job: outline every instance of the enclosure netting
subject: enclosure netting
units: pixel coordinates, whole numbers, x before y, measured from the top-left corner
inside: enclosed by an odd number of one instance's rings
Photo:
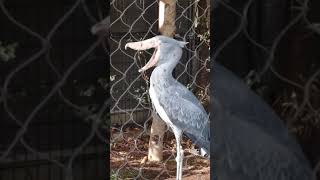
[[[107,91],[99,83],[101,79],[107,79],[105,75],[107,71],[105,66],[109,56],[99,45],[103,42],[90,32],[90,28],[106,15],[107,4],[101,4],[97,1],[88,2],[81,0],[73,1],[34,1],[30,2],[14,1],[0,1],[1,34],[0,39],[0,67],[1,71],[0,80],[1,85],[0,112],[1,116],[0,139],[0,179],[15,180],[72,179],[80,179],[105,178],[107,171],[106,165],[108,140],[106,135],[107,127],[101,125],[105,122],[108,106]]]
[[[148,146],[150,131],[150,125],[152,121],[152,107],[148,93],[150,74],[152,70],[145,73],[139,73],[137,70],[147,63],[151,55],[151,51],[141,51],[135,52],[123,49],[126,43],[144,40],[159,35],[158,30],[158,1],[149,0],[137,1],[126,1],[114,0],[111,2],[110,25],[111,34],[110,41],[110,46],[111,50],[110,57],[111,70],[110,73],[112,106],[111,107],[111,147],[110,160],[112,177],[123,179],[128,178],[147,179],[166,178],[175,177],[175,141],[171,133],[166,133],[164,141],[164,157],[163,162],[154,163],[146,161],[148,153]],[[209,87],[208,81],[209,63],[209,45],[210,41],[209,30],[209,23],[210,8],[209,4],[205,6],[203,4],[207,1],[190,1],[180,0],[176,2],[176,28],[175,39],[189,42],[183,50],[183,55],[174,71],[174,77],[186,86],[197,95],[198,99],[206,106],[208,102],[207,92]],[[186,137],[182,143],[185,150],[184,167],[184,175],[200,175],[209,177],[209,160],[196,156],[188,151],[193,149],[192,143]]]

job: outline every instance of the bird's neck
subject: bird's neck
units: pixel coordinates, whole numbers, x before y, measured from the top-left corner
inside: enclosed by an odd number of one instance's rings
[[[164,86],[169,84],[170,82],[175,81],[175,80],[172,75],[173,69],[175,68],[176,64],[177,63],[164,63],[159,65],[153,70],[153,71],[151,75],[150,80],[151,85],[155,84],[156,85],[160,85]]]

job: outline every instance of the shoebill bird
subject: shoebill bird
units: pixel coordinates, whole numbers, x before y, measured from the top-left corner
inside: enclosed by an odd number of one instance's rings
[[[182,133],[184,133],[192,139],[204,151],[209,152],[210,143],[209,142],[209,117],[198,99],[185,86],[180,83],[172,76],[172,72],[182,56],[182,48],[188,43],[163,36],[158,36],[139,42],[131,42],[126,44],[124,48],[130,48],[136,50],[146,50],[151,48],[155,48],[153,55],[146,65],[139,70],[140,73],[154,66],[157,66],[152,72],[150,79],[150,83],[149,94],[154,107],[160,117],[172,130],[176,139],[177,147],[176,164],[177,162],[176,179],[178,180],[182,180],[182,173],[183,151],[181,144]]]
[[[182,49],[186,43],[162,36],[158,36],[144,41],[129,43],[125,46],[137,50],[143,50],[155,48],[153,55],[147,64],[138,71],[142,72],[153,66],[157,66],[153,71],[151,75],[149,93],[153,104],[160,117],[171,127],[175,135],[177,142],[177,179],[181,179],[182,175],[182,166],[183,152],[180,144],[182,132],[183,133],[210,155],[210,149],[213,157],[213,173],[210,179],[227,180],[306,180],[315,179],[309,163],[306,159],[299,145],[290,134],[283,122],[276,114],[261,98],[248,88],[246,84],[231,72],[215,61],[210,74],[211,87],[211,91],[210,97],[211,101],[213,132],[209,133],[209,126],[208,116],[195,96],[185,87],[172,77],[172,71],[181,57],[182,53]],[[210,148],[210,134],[214,137]]]

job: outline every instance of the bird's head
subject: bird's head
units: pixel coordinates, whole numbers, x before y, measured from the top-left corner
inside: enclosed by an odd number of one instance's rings
[[[181,58],[182,52],[182,48],[189,42],[179,41],[169,37],[163,36],[156,36],[154,37],[143,41],[133,42],[128,43],[125,45],[125,49],[130,48],[136,50],[145,50],[153,48],[155,49],[152,56],[146,65],[140,69],[139,68],[139,72],[142,72],[154,66],[157,66],[164,63],[171,61],[177,61]]]

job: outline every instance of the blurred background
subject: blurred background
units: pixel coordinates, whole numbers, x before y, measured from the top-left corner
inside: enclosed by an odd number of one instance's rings
[[[108,166],[107,160],[108,142],[106,123],[108,109],[107,102],[108,67],[105,65],[108,61],[108,53],[103,45],[103,40],[91,33],[91,27],[107,15],[109,4],[105,1],[88,1],[78,0],[56,1],[13,1],[0,1],[0,20],[1,24],[0,43],[0,88],[1,92],[0,105],[1,122],[0,131],[0,179],[12,180],[83,179],[97,178],[102,179],[106,177]]]

